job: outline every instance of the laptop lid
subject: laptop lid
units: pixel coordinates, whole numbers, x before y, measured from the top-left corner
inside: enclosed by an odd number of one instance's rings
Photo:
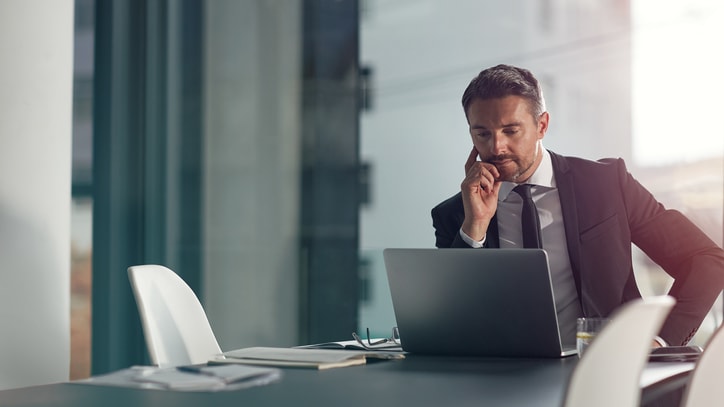
[[[546,251],[539,249],[414,249],[387,248],[383,253],[394,310],[403,350],[413,353],[457,356],[519,357],[560,357],[576,354],[575,344],[569,344],[564,348],[561,343]]]

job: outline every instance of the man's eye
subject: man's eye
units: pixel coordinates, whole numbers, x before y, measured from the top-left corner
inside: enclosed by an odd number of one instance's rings
[[[507,135],[514,135],[519,132],[518,131],[517,129],[507,129],[503,132]]]

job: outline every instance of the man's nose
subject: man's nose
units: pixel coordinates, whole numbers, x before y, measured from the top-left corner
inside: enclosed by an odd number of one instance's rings
[[[507,140],[503,134],[495,134],[492,138],[492,152],[494,155],[498,155],[506,151],[507,147]]]

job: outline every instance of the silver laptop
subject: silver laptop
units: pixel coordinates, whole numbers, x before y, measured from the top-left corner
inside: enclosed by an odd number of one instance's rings
[[[562,344],[558,324],[546,251],[539,249],[402,249],[388,248],[383,253],[394,310],[403,350],[411,353],[456,356],[515,357],[562,357],[576,354],[575,343]]]

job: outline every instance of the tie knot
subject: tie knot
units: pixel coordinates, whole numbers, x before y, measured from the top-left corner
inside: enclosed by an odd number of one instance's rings
[[[532,185],[530,184],[519,184],[512,190],[515,192],[525,199],[531,199],[531,189]]]

